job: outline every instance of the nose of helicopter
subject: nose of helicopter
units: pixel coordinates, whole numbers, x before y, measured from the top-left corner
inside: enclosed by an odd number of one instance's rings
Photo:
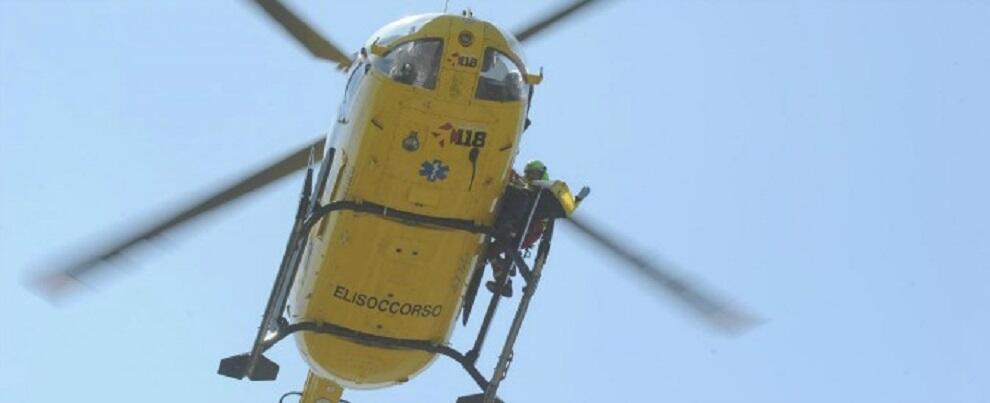
[[[444,92],[444,97],[453,102],[466,103],[470,101],[473,94],[477,76],[482,64],[481,60],[484,50],[484,36],[487,24],[467,17],[456,17],[451,19],[450,29],[445,42],[444,53],[441,62],[441,74],[444,78],[439,89]]]

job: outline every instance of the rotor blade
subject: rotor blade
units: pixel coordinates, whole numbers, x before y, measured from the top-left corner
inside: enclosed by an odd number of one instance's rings
[[[587,6],[601,0],[577,0],[550,13],[539,20],[520,30],[516,31],[515,36],[519,42],[523,42],[532,37],[538,34],[559,21],[570,16],[575,13],[582,10]]]
[[[107,266],[99,264],[109,260],[141,242],[152,239],[165,232],[263,187],[307,166],[311,158],[315,160],[322,158],[325,140],[321,137],[297,149],[290,154],[270,163],[247,176],[234,182],[218,191],[164,216],[164,218],[147,226],[129,231],[107,245],[38,279],[35,285],[49,298],[59,297],[74,285],[81,285],[80,276],[96,272]]]
[[[315,57],[335,62],[342,71],[352,64],[351,58],[314,29],[309,24],[278,0],[254,0],[267,14],[277,22]]]
[[[757,320],[752,316],[739,309],[734,307],[713,295],[704,293],[696,287],[675,275],[670,268],[654,264],[618,243],[611,237],[604,234],[587,223],[570,216],[569,221],[578,230],[627,263],[639,274],[650,280],[663,291],[667,292],[681,302],[693,312],[706,320],[720,330],[729,333],[739,333],[757,324]]]

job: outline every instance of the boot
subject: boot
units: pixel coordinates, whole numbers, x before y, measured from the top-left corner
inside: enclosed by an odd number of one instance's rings
[[[496,256],[489,259],[492,269],[495,281],[488,281],[485,285],[490,292],[495,293],[500,279],[509,275],[510,274],[509,270],[511,266],[509,259],[505,257]],[[508,298],[512,296],[512,282],[510,277],[506,281],[505,285],[499,293],[502,296]]]
[[[512,282],[511,278],[509,278],[499,294],[503,297],[511,298],[513,293],[512,288]],[[494,281],[488,281],[485,285],[486,289],[493,293],[496,293],[496,288],[498,287],[498,283]]]

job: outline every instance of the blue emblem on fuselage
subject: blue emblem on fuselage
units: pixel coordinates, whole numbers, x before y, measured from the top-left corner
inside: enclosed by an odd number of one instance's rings
[[[450,168],[441,161],[436,159],[432,161],[426,161],[422,163],[419,175],[425,177],[430,182],[442,181],[446,179]]]

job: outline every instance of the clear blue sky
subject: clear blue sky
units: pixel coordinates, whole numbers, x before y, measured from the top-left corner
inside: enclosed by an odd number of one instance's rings
[[[614,1],[526,45],[531,66],[545,66],[546,79],[537,91],[520,160],[539,157],[549,164],[553,176],[595,189],[580,213],[607,225],[631,244],[676,262],[691,275],[739,300],[769,321],[739,339],[714,336],[571,233],[562,229],[501,394],[508,402],[990,402],[990,291],[990,161],[990,2],[956,0]],[[0,402],[274,402],[283,392],[300,389],[305,371],[292,343],[282,343],[270,355],[283,366],[277,382],[238,382],[215,375],[218,358],[245,351],[253,336],[292,218],[299,178],[294,178],[129,255],[116,267],[126,273],[59,310],[20,287],[25,273],[51,262],[60,252],[99,242],[109,231],[183,202],[323,132],[332,123],[345,80],[332,66],[315,61],[254,9],[239,1],[0,1],[0,338]],[[442,1],[297,2],[289,3],[351,51],[378,27],[403,15],[440,10]],[[348,392],[351,402],[452,402],[475,387],[454,363],[442,360],[410,383],[387,390]],[[512,28],[559,2],[452,2],[453,11],[470,5],[478,16]],[[455,332],[455,345],[466,346],[474,327]]]

